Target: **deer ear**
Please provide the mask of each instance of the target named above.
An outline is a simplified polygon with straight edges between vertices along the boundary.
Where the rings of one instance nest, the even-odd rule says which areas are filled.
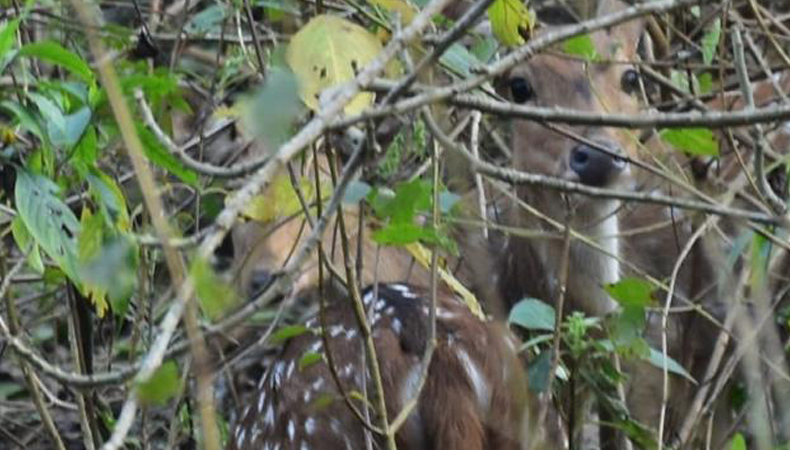
[[[638,18],[618,25],[612,28],[607,32],[604,40],[606,44],[603,48],[599,46],[599,51],[604,51],[604,56],[622,60],[633,60],[636,55],[639,41],[642,34],[645,28],[645,18]],[[600,0],[599,2],[596,16],[601,17],[619,12],[629,7],[630,5],[620,0]]]

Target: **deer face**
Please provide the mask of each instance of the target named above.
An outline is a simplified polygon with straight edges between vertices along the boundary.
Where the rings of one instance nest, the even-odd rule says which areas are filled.
[[[268,223],[248,222],[235,226],[232,232],[233,245],[235,256],[234,266],[237,289],[248,295],[258,293],[272,280],[272,274],[282,269],[290,260],[293,254],[312,232],[312,227],[299,208],[288,215],[272,218]],[[370,231],[365,227],[359,227],[360,213],[359,207],[344,204],[342,212],[349,243],[349,259],[360,262],[358,278],[362,286],[376,282],[408,282],[427,287],[430,279],[429,273],[424,267],[416,263],[408,252],[400,247],[379,247],[369,236]],[[336,216],[326,227],[320,244],[326,257],[334,266],[339,274],[344,275],[344,255]],[[317,285],[319,280],[318,261],[318,252],[314,251],[298,273],[294,283],[294,291],[298,292]],[[318,164],[324,199],[331,186],[328,162],[323,156],[310,164]],[[313,166],[307,165],[298,176],[305,180],[313,180]],[[274,193],[270,191],[263,195],[267,198],[284,197],[283,193]],[[291,189],[289,185],[280,185],[280,189]],[[291,203],[297,201],[295,192]],[[310,213],[315,214],[315,208]]]
[[[499,84],[501,92],[515,103],[549,108],[558,107],[594,113],[636,113],[638,109],[638,75],[628,63],[636,56],[637,41],[642,28],[640,23],[627,23],[614,28],[593,33],[591,37],[599,57],[589,63],[551,53],[538,54],[525,63],[512,69]],[[625,159],[635,157],[637,140],[631,133],[607,127],[552,125],[517,119],[513,124],[512,140],[513,164],[518,170],[556,177],[595,187],[621,188],[631,185],[631,172]],[[617,306],[601,286],[616,281],[619,276],[619,223],[616,215],[619,205],[618,201],[579,195],[567,195],[539,186],[521,185],[517,190],[519,198],[556,221],[565,223],[594,240],[604,252],[575,240],[570,243],[569,270],[573,274],[565,284],[570,307],[598,317],[613,311]],[[506,302],[514,301],[526,294],[552,301],[557,297],[559,263],[563,257],[563,244],[558,241],[512,238],[503,265],[504,276],[500,288]],[[526,227],[546,227],[544,222],[522,208],[514,208],[510,218],[511,224]]]
[[[639,104],[634,94],[638,89],[638,75],[626,62],[634,56],[638,35],[631,26],[593,34],[592,39],[601,58],[624,63],[586,63],[565,56],[550,54],[538,54],[526,63],[514,68],[500,85],[501,90],[513,103],[546,107],[559,107],[589,112],[610,113],[637,113]],[[564,133],[552,129],[544,124],[533,121],[518,120],[513,125],[512,146],[514,153],[513,161],[516,168],[529,172],[558,177],[596,187],[621,187],[630,184],[630,173],[626,159],[634,154],[635,140],[628,134],[611,128],[592,126],[572,126],[557,125]],[[574,199],[576,206],[584,211],[590,199]],[[541,188],[524,187],[522,191],[546,190]],[[533,192],[524,192],[523,197],[534,197]]]

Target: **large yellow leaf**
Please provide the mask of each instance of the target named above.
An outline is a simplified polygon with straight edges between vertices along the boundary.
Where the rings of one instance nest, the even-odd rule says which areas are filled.
[[[531,33],[535,23],[534,13],[525,6],[522,0],[495,0],[488,10],[488,14],[491,24],[493,33],[502,44],[508,46],[516,46],[525,43],[523,36]]]
[[[406,0],[370,0],[370,3],[380,6],[390,12],[399,14],[402,25],[408,25],[414,18],[418,11],[414,6]]]
[[[286,56],[288,63],[300,81],[300,95],[305,104],[314,111],[318,110],[318,97],[324,89],[344,83],[354,78],[356,70],[360,70],[377,56],[382,47],[376,37],[365,29],[347,20],[332,15],[318,15],[294,35],[288,47]],[[363,93],[354,98],[344,109],[347,114],[357,114],[373,102],[373,94]]]
[[[303,211],[303,207],[287,173],[280,173],[274,177],[270,186],[264,193],[256,196],[247,204],[242,213],[246,217],[262,223],[267,223],[279,218],[287,217]],[[316,199],[316,192],[314,181],[307,176],[298,183],[307,204],[313,204]],[[324,198],[331,192],[332,188],[329,180],[321,179],[321,191]]]

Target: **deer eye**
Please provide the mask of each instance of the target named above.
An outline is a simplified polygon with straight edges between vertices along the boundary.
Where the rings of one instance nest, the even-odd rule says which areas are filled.
[[[628,94],[631,94],[638,91],[639,87],[640,75],[635,69],[629,69],[622,73],[621,80],[621,87],[624,92]]]
[[[524,77],[515,77],[510,80],[510,88],[512,99],[519,104],[525,103],[533,98],[535,94],[533,89],[529,82]]]

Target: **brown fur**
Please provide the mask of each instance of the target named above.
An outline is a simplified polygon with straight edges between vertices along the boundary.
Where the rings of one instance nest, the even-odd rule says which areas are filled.
[[[515,352],[516,342],[502,326],[475,317],[457,298],[440,289],[438,297],[436,346],[418,406],[396,436],[398,447],[406,449],[525,449],[542,439],[539,430],[529,430],[526,379]],[[279,443],[282,448],[298,448],[302,443],[313,449],[366,448],[363,428],[340,398],[327,364],[323,360],[300,370],[294,367],[307,351],[324,352],[324,345],[315,331],[290,339],[258,386],[259,392],[244,402],[246,406],[230,440],[230,449],[255,449]],[[360,280],[364,283],[402,281],[412,274],[412,285],[397,285],[409,292],[407,301],[397,301],[383,294],[376,299],[365,297],[382,376],[388,416],[391,421],[414,391],[412,384],[427,345],[428,291],[416,284],[408,255],[403,249],[381,248],[378,273],[374,272],[376,246],[367,236],[361,238],[363,263]],[[361,359],[362,343],[348,294],[335,282],[324,284],[326,305],[325,316],[329,349],[346,392],[363,392],[363,384],[371,396],[373,388]],[[251,272],[260,269],[272,270],[282,267],[292,246],[304,239],[299,222],[292,219],[266,236],[244,232],[234,236],[234,243],[249,251],[236,265],[240,286],[245,286]],[[297,280],[299,295],[316,301],[318,293],[317,260],[315,256]],[[343,214],[354,243],[358,211],[346,208]],[[328,231],[324,237],[324,250],[331,256],[333,233]],[[336,253],[332,260],[342,272],[342,256]],[[427,286],[427,270],[416,276]],[[307,325],[316,331],[319,323],[313,318]],[[379,289],[392,291],[391,285],[381,284]],[[361,410],[364,404],[354,399]]]

